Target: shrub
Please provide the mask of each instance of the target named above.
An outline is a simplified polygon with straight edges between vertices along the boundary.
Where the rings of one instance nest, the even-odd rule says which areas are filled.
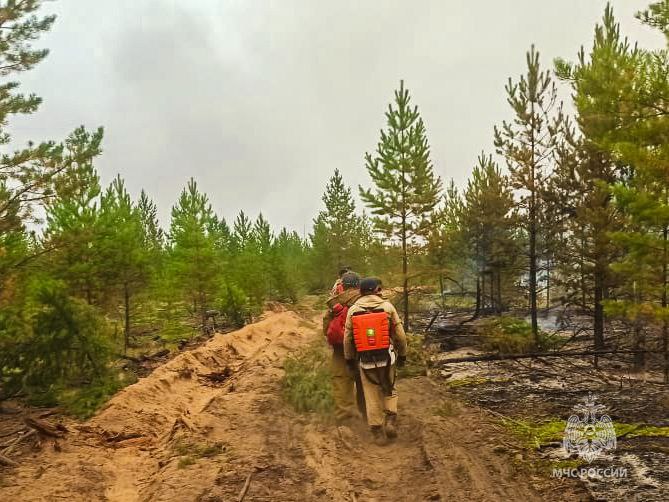
[[[24,310],[17,318],[21,320],[21,330],[16,333],[12,360],[2,360],[5,387],[9,389],[23,389],[29,394],[33,391],[52,391],[57,387],[76,383],[97,381],[108,376],[108,364],[112,356],[109,327],[106,321],[95,308],[69,296],[62,284],[56,281],[44,281],[35,285]]]
[[[424,338],[420,335],[415,335],[407,334],[407,360],[405,366],[398,369],[398,375],[401,377],[413,377],[426,375],[426,360],[423,348]]]
[[[243,327],[250,314],[249,300],[244,291],[236,285],[231,283],[226,283],[223,287],[220,294],[220,308],[221,312],[230,323],[236,327]]]
[[[320,342],[304,349],[293,356],[287,358],[284,363],[285,374],[282,380],[282,387],[284,399],[298,412],[313,412],[325,415],[330,415],[334,408],[328,352],[325,346]]]
[[[498,352],[503,354],[520,353],[527,353],[555,348],[557,342],[553,337],[542,331],[539,332],[539,346],[536,345],[532,332],[531,324],[522,319],[502,316],[488,319],[482,324],[484,341],[483,345],[485,350]]]

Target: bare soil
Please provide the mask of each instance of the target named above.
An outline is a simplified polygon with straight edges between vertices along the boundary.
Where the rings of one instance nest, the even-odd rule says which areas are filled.
[[[199,348],[181,354],[135,384],[118,393],[95,417],[84,423],[70,424],[63,439],[43,439],[11,468],[0,466],[0,500],[41,501],[220,501],[239,500],[258,501],[303,501],[307,500],[366,501],[474,500],[478,501],[587,499],[583,490],[575,483],[535,477],[504,447],[505,436],[480,409],[464,404],[428,376],[406,379],[399,382],[400,406],[399,439],[385,446],[372,445],[362,421],[338,426],[318,417],[297,414],[281,400],[282,364],[287,355],[319,338],[318,318],[311,309],[300,312],[270,312],[260,321],[230,334],[218,335]]]

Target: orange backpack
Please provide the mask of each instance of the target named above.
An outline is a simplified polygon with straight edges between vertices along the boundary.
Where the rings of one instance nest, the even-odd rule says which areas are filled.
[[[390,324],[388,314],[381,309],[376,311],[363,311],[354,313],[351,317],[353,328],[353,332],[354,340],[357,352],[365,352],[382,349],[388,349],[390,345]]]

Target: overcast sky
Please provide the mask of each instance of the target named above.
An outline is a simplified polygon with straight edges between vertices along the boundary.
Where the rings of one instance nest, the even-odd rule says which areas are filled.
[[[324,184],[337,167],[357,194],[357,185],[370,182],[364,168],[363,153],[375,149],[386,108],[400,79],[404,79],[426,123],[435,171],[445,180],[453,178],[462,186],[482,149],[492,152],[492,127],[511,115],[503,88],[509,76],[517,77],[524,70],[525,52],[534,42],[547,68],[556,56],[574,59],[581,44],[590,46],[594,25],[602,16],[605,0],[434,0],[430,1],[286,0],[190,0],[61,0],[45,5],[45,11],[59,15],[53,30],[38,42],[51,50],[50,56],[33,71],[22,76],[22,90],[43,96],[44,104],[34,117],[13,120],[12,129],[17,141],[61,139],[81,123],[90,128],[105,126],[104,153],[96,163],[105,184],[120,172],[134,196],[143,186],[159,206],[162,223],[168,227],[170,209],[189,178],[194,177],[211,199],[214,209],[230,222],[241,208],[254,216],[261,210],[274,226],[309,232],[312,218],[320,208]],[[664,38],[638,23],[632,15],[649,1],[617,0],[613,4],[624,33],[645,46],[661,47]]]

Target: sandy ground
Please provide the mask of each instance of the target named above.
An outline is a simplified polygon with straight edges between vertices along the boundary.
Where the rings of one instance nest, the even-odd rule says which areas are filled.
[[[315,418],[297,414],[282,402],[280,392],[283,361],[288,354],[318,338],[318,318],[312,311],[302,315],[292,312],[279,312],[233,333],[216,336],[202,347],[185,352],[114,397],[94,418],[76,427],[56,443],[47,443],[6,474],[0,492],[1,501],[221,501],[237,500],[247,484],[246,501],[294,501],[317,500],[349,501],[494,500],[549,500],[578,499],[570,487],[548,484],[516,470],[514,460],[506,455],[498,431],[477,411],[451,399],[430,378],[422,377],[400,381],[400,438],[385,447],[370,444],[365,426],[359,422],[339,427]],[[220,376],[216,382],[205,376],[214,373]]]

